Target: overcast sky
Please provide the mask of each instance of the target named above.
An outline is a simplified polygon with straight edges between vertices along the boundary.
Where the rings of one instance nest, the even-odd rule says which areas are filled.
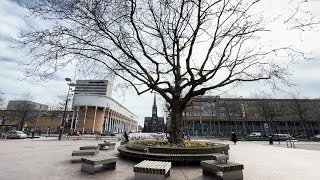
[[[31,78],[23,79],[25,68],[18,63],[25,58],[23,50],[14,48],[15,44],[12,38],[16,38],[20,30],[26,30],[32,27],[43,27],[46,23],[38,19],[29,19],[25,17],[27,10],[20,6],[18,1],[4,0],[0,0],[0,88],[0,92],[7,101],[13,99],[20,99],[25,93],[29,93],[34,97],[34,101],[50,105],[60,102],[57,96],[66,94],[67,89],[67,85],[63,78],[69,77],[75,80],[73,72],[69,70],[73,67],[68,67],[61,70],[51,79],[46,82],[39,82]],[[290,66],[292,74],[289,78],[292,83],[297,84],[295,87],[283,87],[284,92],[272,92],[268,88],[256,83],[243,85],[232,89],[225,89],[225,91],[215,92],[209,93],[212,95],[223,93],[222,96],[229,96],[227,95],[249,97],[255,92],[262,90],[273,93],[274,98],[289,98],[288,93],[299,93],[300,97],[316,98],[320,98],[320,32],[318,27],[314,32],[305,32],[301,34],[301,40],[293,43],[303,47],[305,51],[312,52],[312,60],[300,62]],[[139,124],[143,126],[143,120],[145,116],[151,116],[151,112],[153,101],[153,94],[148,93],[138,96],[131,90],[124,92],[113,89],[113,98],[115,99],[139,117]],[[314,10],[318,19],[320,19],[320,0],[310,0],[308,5],[310,10]],[[270,0],[268,6],[265,6],[265,12],[279,6],[279,0]],[[282,33],[278,33],[273,36],[291,40],[290,34]],[[158,98],[158,112],[159,116],[163,116],[162,108],[164,103]]]

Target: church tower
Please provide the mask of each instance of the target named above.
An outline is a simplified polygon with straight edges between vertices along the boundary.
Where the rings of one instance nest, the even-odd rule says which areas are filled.
[[[152,116],[150,117],[145,117],[144,130],[144,132],[164,132],[164,118],[162,117],[158,117],[157,113],[156,96],[155,94],[154,97],[154,102],[152,108]]]
[[[157,110],[156,99],[156,95],[154,95],[154,103],[152,109],[152,117],[154,118],[158,118],[157,114]]]

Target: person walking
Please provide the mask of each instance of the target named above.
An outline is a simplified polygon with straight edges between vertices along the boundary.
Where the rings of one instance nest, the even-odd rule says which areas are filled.
[[[124,134],[125,142],[129,142],[129,137],[127,133],[125,131]]]
[[[232,136],[231,141],[235,142],[233,143],[236,144],[237,140],[237,136],[235,132],[232,132]]]
[[[31,134],[32,134],[31,140],[32,139],[34,139],[35,132],[33,130]]]

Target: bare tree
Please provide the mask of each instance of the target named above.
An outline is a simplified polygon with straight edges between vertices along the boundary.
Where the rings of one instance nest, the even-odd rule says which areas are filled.
[[[317,112],[316,108],[317,104],[315,103],[310,99],[299,99],[298,96],[294,96],[292,101],[293,102],[289,103],[289,112],[291,115],[292,116],[297,118],[301,121],[305,135],[310,139],[311,134],[309,132],[309,127],[308,120],[309,122],[312,118],[317,117]]]
[[[268,99],[265,97],[259,97],[259,100],[256,101],[256,104],[259,115],[263,116],[265,118],[265,122],[268,123],[268,127],[269,135],[273,134],[272,133],[272,126],[276,127],[275,126],[273,121],[274,119],[277,115],[276,106],[273,100],[269,98]],[[275,128],[274,130],[276,130]]]
[[[0,95],[0,110],[4,109],[4,104],[5,100],[1,94]]]
[[[22,47],[27,47],[33,56],[31,62],[25,63],[29,66],[27,75],[37,75],[44,79],[50,77],[60,68],[74,62],[87,73],[95,70],[112,73],[134,88],[139,95],[148,91],[156,91],[169,103],[171,112],[170,143],[181,143],[183,139],[182,113],[191,98],[200,95],[204,95],[207,91],[238,83],[264,80],[275,86],[277,80],[287,83],[285,78],[288,73],[285,63],[279,61],[276,55],[287,56],[291,60],[304,55],[291,46],[281,47],[271,47],[261,44],[266,41],[259,41],[265,34],[271,31],[265,27],[268,20],[263,14],[256,11],[257,4],[263,2],[259,0],[202,0],[176,0],[130,0],[116,1],[86,0],[68,0],[64,1],[46,0],[36,0],[27,7],[33,15],[52,22],[49,28],[20,33]],[[304,16],[296,17],[300,14],[294,11],[290,14],[280,14],[286,20],[281,23],[289,25],[288,30],[306,30],[305,26],[312,27],[319,22],[312,20],[306,22],[301,20],[310,16]],[[299,12],[303,0],[295,0],[299,2],[293,9]]]
[[[48,130],[48,134],[50,135],[52,131],[53,122],[55,118],[58,118],[62,116],[61,111],[61,109],[60,104],[58,105],[54,105],[50,106],[48,113],[47,111],[47,116],[50,117],[50,125]],[[59,127],[54,127],[57,128]]]
[[[5,118],[6,118],[8,113],[6,113],[8,112],[3,110],[4,108],[4,104],[5,100],[2,95],[2,93],[0,90],[0,120],[1,118],[0,124],[4,124],[5,122]]]
[[[228,124],[230,128],[229,134],[231,134],[233,130],[232,127],[232,120],[236,125],[236,118],[240,113],[241,115],[241,106],[240,102],[229,100],[231,101],[225,100],[222,105],[224,107],[225,111],[224,110],[226,119],[227,117],[228,123]]]
[[[17,119],[18,117],[18,129],[21,130],[27,121],[29,121],[34,120],[37,114],[36,112],[35,114],[35,105],[30,101],[34,98],[28,93],[27,93],[22,96],[21,100],[19,100],[9,101],[8,105],[7,110],[6,110],[9,116],[11,116],[10,120],[14,123]]]

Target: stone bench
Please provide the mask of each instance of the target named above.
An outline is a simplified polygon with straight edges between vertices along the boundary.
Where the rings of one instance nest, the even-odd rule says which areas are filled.
[[[89,149],[87,150],[76,150],[72,151],[72,157],[71,161],[72,163],[76,162],[80,162],[81,161],[81,157],[88,157],[93,156],[99,152],[97,150]]]
[[[212,154],[213,158],[213,160],[214,160],[218,163],[227,163],[227,162],[229,159],[229,155],[227,155],[220,153],[215,153],[217,154]]]
[[[100,148],[100,150],[106,150],[115,149],[115,147],[116,143],[113,143],[108,142],[104,143],[98,144]],[[106,148],[107,145],[108,148]]]
[[[99,146],[83,146],[78,149],[83,150],[91,150],[89,149],[94,150],[99,150]]]
[[[210,175],[217,176],[221,171],[222,175],[222,179],[225,180],[242,180],[243,178],[243,174],[242,170],[244,169],[244,166],[241,164],[231,162],[221,163],[216,162],[218,161],[211,160],[207,160],[205,161],[201,161],[201,166],[203,170],[203,175]]]
[[[116,162],[118,158],[117,157],[107,156],[94,156],[96,157],[81,158],[82,165],[81,166],[81,171],[83,171],[90,174],[95,174],[96,171],[106,169],[115,169],[116,167]]]
[[[151,161],[145,160],[134,166],[133,170],[135,173],[135,179],[140,180],[146,180],[153,179],[151,180],[159,179],[163,179],[166,177],[170,176],[171,162],[155,161]]]

